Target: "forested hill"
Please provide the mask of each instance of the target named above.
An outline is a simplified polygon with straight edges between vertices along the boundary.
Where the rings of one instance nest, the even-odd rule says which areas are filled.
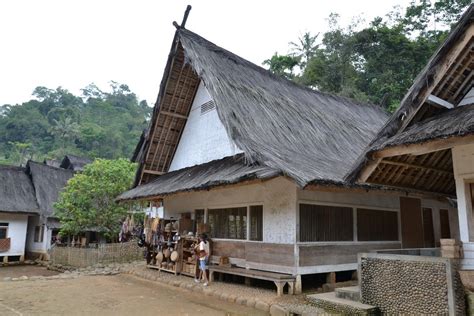
[[[31,100],[21,104],[0,106],[0,163],[17,165],[25,163],[27,159],[41,161],[45,158],[61,158],[67,153],[92,158],[130,158],[141,133],[146,126],[151,114],[152,108],[147,105],[146,101],[139,102],[136,96],[127,85],[111,82],[109,92],[102,91],[96,86],[92,84],[83,89],[81,95],[75,95],[63,88],[51,89],[43,87],[38,87],[34,89]]]
[[[382,106],[392,111],[396,108],[417,75],[426,64],[429,58],[444,40],[450,30],[470,4],[472,0],[411,0],[406,8],[395,8],[382,17],[378,17],[367,23],[359,18],[354,18],[354,22],[347,26],[340,26],[338,14],[331,14],[328,19],[329,31],[321,33],[313,29],[301,35],[296,42],[289,42],[288,53],[281,55],[277,53],[263,63],[274,73],[321,91],[345,96],[362,101],[368,101]]]

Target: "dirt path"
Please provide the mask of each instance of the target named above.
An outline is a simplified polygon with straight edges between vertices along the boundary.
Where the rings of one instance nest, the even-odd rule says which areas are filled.
[[[26,277],[35,276],[51,276],[59,274],[58,272],[49,270],[44,267],[39,266],[35,265],[13,265],[11,266],[0,267],[0,281],[5,277],[10,277],[15,278],[23,276],[28,276]]]
[[[4,282],[0,282],[0,315],[135,315],[255,315],[267,315],[257,310],[231,303],[227,303],[199,293],[194,294],[181,289],[144,280],[128,275],[118,275],[114,276],[86,276],[75,279]]]

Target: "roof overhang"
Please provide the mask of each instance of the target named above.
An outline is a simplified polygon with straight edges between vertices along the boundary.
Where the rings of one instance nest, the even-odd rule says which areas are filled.
[[[403,99],[399,108],[392,116],[365,151],[346,178],[349,182],[370,183],[401,187],[409,186],[409,181],[401,181],[408,173],[408,177],[418,174],[420,178],[412,179],[417,184],[410,187],[451,195],[454,193],[450,148],[464,144],[473,143],[472,135],[474,124],[471,113],[473,109],[467,109],[468,119],[454,114],[464,111],[457,108],[474,85],[473,73],[474,63],[474,5],[471,4],[444,43],[434,54]],[[420,187],[427,178],[440,184],[426,184]],[[450,125],[444,131],[435,123]],[[440,179],[444,179],[450,183],[441,188]],[[456,125],[459,118],[459,132],[456,131]],[[433,131],[431,136],[425,131]],[[434,176],[426,178],[429,173]]]

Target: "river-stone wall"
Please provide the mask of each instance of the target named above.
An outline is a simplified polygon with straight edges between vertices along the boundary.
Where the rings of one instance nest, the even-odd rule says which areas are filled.
[[[461,315],[465,313],[464,293],[463,288],[457,268],[457,262],[450,259],[435,257],[377,254],[360,254],[359,259],[359,267],[361,294],[361,302],[379,307],[383,314],[442,314]]]

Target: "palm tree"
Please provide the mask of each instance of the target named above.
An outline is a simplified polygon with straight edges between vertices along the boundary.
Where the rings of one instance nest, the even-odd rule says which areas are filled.
[[[319,35],[319,33],[313,36],[310,32],[306,32],[298,38],[298,43],[294,42],[289,43],[290,47],[290,51],[291,55],[300,59],[300,67],[303,71],[309,60],[314,56],[317,51],[319,44],[315,44]]]
[[[79,126],[77,123],[72,121],[71,117],[67,117],[59,120],[53,119],[54,125],[50,128],[50,132],[61,145],[61,156],[65,154],[65,148],[67,143],[76,139],[76,138],[79,133]]]

